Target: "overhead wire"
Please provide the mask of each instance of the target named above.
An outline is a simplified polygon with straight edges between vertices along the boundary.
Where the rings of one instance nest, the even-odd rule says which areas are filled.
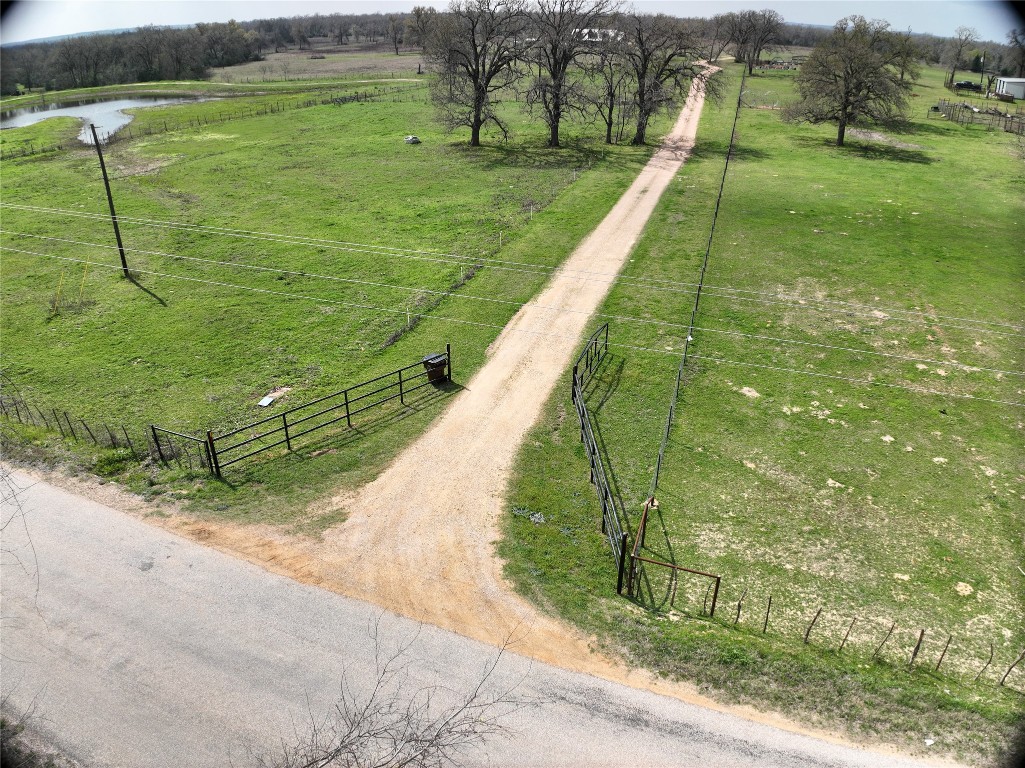
[[[228,235],[241,238],[295,245],[303,245],[373,255],[386,255],[432,262],[484,266],[498,270],[540,275],[557,273],[583,275],[580,279],[610,284],[632,281],[650,285],[653,289],[688,294],[696,294],[696,283],[566,268],[482,257],[476,257],[419,249],[407,249],[261,232],[134,217],[118,216],[118,221],[140,225]],[[819,299],[777,292],[768,292],[722,286],[705,285],[702,290],[707,296],[779,306],[787,306],[870,317],[880,321],[894,321],[1012,336],[1025,335],[969,326],[943,324],[927,320],[933,318],[1015,329],[1025,331],[1025,326],[990,320],[884,307],[832,299]],[[8,203],[0,203],[0,207],[104,220],[110,217],[102,214]],[[823,305],[873,310],[870,312],[856,312],[851,309],[839,310],[827,309]],[[752,298],[758,296],[773,297],[777,300]],[[896,317],[897,313],[916,317]],[[889,316],[878,317],[880,312]],[[735,295],[742,293],[752,296]]]
[[[558,307],[530,302],[523,302],[413,286],[406,286],[292,270],[174,254],[164,252],[127,248],[128,252],[211,264],[221,266],[334,281],[351,284],[390,289],[499,304],[520,308],[529,307],[560,313],[593,315],[601,318],[627,322],[634,322],[684,330],[689,335],[695,331],[744,337],[784,344],[799,345],[863,355],[876,356],[911,362],[950,366],[972,372],[987,372],[1017,376],[1025,376],[1025,372],[977,366],[952,360],[937,360],[855,348],[721,329],[692,326],[681,323],[609,313],[593,312],[566,307]],[[0,229],[0,234],[14,235],[56,242],[114,250],[117,246]]]
[[[926,389],[865,379],[859,379],[755,363],[747,363],[708,356],[691,354],[693,358],[728,364],[782,371],[794,374],[845,381],[852,383],[901,389],[918,394],[926,394],[1021,407],[1025,407],[1025,403],[978,397],[971,395]],[[375,305],[335,300],[295,293],[250,287],[219,281],[208,280],[147,270],[131,270],[137,273],[258,293],[301,299],[401,316],[407,314],[405,310],[391,309]],[[543,331],[536,331],[427,313],[414,315],[419,319],[431,319],[500,331],[507,330],[539,337],[575,341],[577,337]],[[0,250],[4,250],[120,271],[120,266],[105,263],[26,250],[0,244]],[[676,357],[676,352],[631,344],[609,342],[610,346],[618,348]]]

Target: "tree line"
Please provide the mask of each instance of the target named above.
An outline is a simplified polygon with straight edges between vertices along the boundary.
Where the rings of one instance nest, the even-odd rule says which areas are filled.
[[[432,99],[448,128],[469,127],[471,146],[480,144],[481,131],[490,126],[505,134],[506,126],[498,103],[512,95],[547,126],[549,146],[559,147],[563,122],[571,116],[586,117],[602,124],[608,144],[630,138],[631,143],[644,144],[650,119],[661,110],[673,109],[693,81],[715,91],[716,80],[701,77],[701,60],[716,60],[728,52],[751,72],[763,56],[795,46],[813,46],[818,52],[836,41],[836,29],[789,24],[774,10],[728,12],[703,19],[624,11],[620,0],[453,0],[445,11],[418,5],[410,13],[349,15],[333,14],[197,25],[187,28],[144,27],[131,32],[82,36],[53,42],[7,46],[0,50],[0,84],[5,94],[31,89],[57,90],[122,83],[205,78],[209,70],[262,59],[266,52],[358,43],[385,46],[395,51],[416,50],[436,76],[431,82]],[[898,96],[906,90],[902,84],[915,79],[921,62],[942,62],[950,67],[950,82],[959,67],[989,74],[1025,74],[1025,30],[1011,30],[1007,45],[980,42],[974,30],[959,27],[952,39],[890,31],[884,21],[879,26],[872,45],[885,47],[886,71],[898,74],[897,84],[890,92]]]

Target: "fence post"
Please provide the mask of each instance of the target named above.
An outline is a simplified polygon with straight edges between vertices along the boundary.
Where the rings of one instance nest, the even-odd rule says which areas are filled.
[[[715,585],[712,600],[710,614],[708,615],[713,619],[715,610],[720,586],[721,578],[720,576],[717,576],[715,580]]]
[[[80,419],[81,422],[86,431],[95,444],[97,445],[99,444],[97,440],[88,425],[84,420],[85,419]]]
[[[74,430],[73,426],[66,410],[64,413],[66,421],[73,438],[78,441],[77,435]]]
[[[400,403],[404,405],[404,395],[403,384],[402,369],[398,369],[398,383],[399,387]]]
[[[575,404],[577,397],[577,388],[578,370],[578,366],[576,363],[573,368],[572,375],[572,386],[571,401]]]
[[[625,566],[626,568],[627,546],[627,533],[623,532],[621,536],[618,568],[617,585],[617,594],[622,594]]]
[[[163,454],[158,435],[155,425],[151,425],[151,429],[154,442],[157,450],[158,455],[161,461],[166,464],[167,462]]]
[[[349,428],[351,428],[351,421],[349,401],[349,390],[347,388],[344,392],[344,400],[346,421]]]
[[[214,437],[211,430],[207,430],[207,445],[211,461],[211,466],[216,476],[219,478],[221,477],[221,472],[217,455]]]
[[[57,425],[62,437],[65,437],[65,434],[57,413],[55,409],[51,409],[55,419],[55,422]]]
[[[921,628],[919,637],[917,642],[913,650],[909,663],[909,668],[912,667],[919,652],[921,648],[924,638],[925,630]]]
[[[132,443],[125,427],[122,424],[122,430],[125,436],[128,445],[133,454],[133,457],[137,457],[137,454]]]
[[[283,412],[282,417],[284,431],[286,444],[286,448],[291,451],[290,437],[289,432],[287,420],[287,415]],[[400,392],[401,395],[401,389]]]
[[[447,372],[447,377],[449,382],[452,382],[451,348],[451,343],[446,343]]]

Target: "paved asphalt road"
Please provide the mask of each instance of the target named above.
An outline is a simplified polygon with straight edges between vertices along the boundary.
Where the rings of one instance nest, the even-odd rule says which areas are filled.
[[[375,644],[368,629],[379,623],[380,646],[391,648],[414,637],[408,670],[412,691],[429,685],[468,691],[497,650],[434,627],[423,627],[370,605],[288,580],[22,474],[14,473],[24,514],[16,516],[9,503],[4,512],[2,580],[2,693],[15,708],[34,707],[36,730],[86,767],[247,766],[292,735],[294,725],[308,722],[308,712],[324,715],[335,701],[344,669],[357,688],[370,684]],[[515,733],[469,754],[467,764],[497,766],[809,766],[916,766],[924,763],[846,748],[528,660],[508,652],[501,659],[493,680],[497,689],[519,683],[518,695],[545,702],[511,714],[505,722]]]

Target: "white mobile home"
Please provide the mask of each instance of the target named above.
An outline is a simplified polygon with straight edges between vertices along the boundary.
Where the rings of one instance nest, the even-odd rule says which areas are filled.
[[[995,84],[995,93],[1008,95],[1012,96],[1016,99],[1025,99],[1025,78],[998,77]]]

